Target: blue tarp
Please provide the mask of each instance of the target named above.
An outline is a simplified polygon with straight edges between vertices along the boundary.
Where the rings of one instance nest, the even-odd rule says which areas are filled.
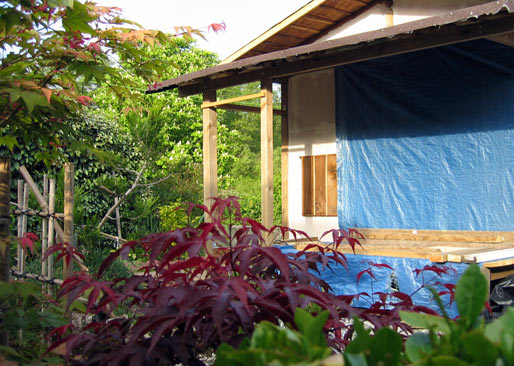
[[[371,296],[361,296],[352,302],[353,306],[369,308],[372,303],[378,300],[378,295],[371,297],[373,293],[383,292],[388,293],[399,291],[412,296],[413,301],[416,305],[425,306],[439,312],[439,308],[427,287],[422,285],[434,287],[438,292],[446,290],[442,284],[455,284],[469,265],[464,263],[448,263],[444,265],[450,268],[447,274],[439,275],[431,271],[425,271],[417,275],[415,270],[434,265],[430,260],[407,258],[386,257],[346,254],[348,264],[347,269],[340,265],[333,265],[331,270],[327,269],[321,273],[321,278],[329,284],[336,295],[351,295],[366,293]],[[455,302],[451,304],[449,295],[443,295],[441,299],[449,316],[453,318],[457,316],[458,312]],[[358,273],[371,267],[374,278],[364,273],[358,282]],[[284,246],[279,248],[285,253],[296,253],[295,248],[288,246]],[[393,270],[373,266],[371,263],[386,264],[393,268]]]
[[[514,230],[514,49],[487,40],[480,40],[448,46],[343,66],[336,69],[336,102],[338,181],[338,209],[339,223],[342,228],[353,227],[453,230]]]

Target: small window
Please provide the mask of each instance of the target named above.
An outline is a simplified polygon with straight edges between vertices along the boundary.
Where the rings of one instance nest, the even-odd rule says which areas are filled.
[[[302,191],[303,207],[302,212],[303,216],[337,216],[337,166],[335,154],[326,155],[306,156],[302,157]]]

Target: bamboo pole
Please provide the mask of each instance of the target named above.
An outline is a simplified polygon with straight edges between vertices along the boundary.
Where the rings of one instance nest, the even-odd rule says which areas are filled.
[[[22,213],[23,215],[23,186],[24,182],[20,179],[21,180],[17,180],[17,198],[18,208],[20,212],[17,217],[17,236],[19,239],[22,235],[23,219]],[[18,241],[17,246],[17,256],[16,258],[17,262],[16,267],[18,271],[21,271],[21,266],[22,248],[20,243]]]
[[[10,271],[10,158],[2,157],[0,160],[0,281],[9,281]],[[8,346],[9,334],[1,329],[0,330],[0,345]]]
[[[66,163],[64,167],[64,242],[70,245],[74,245],[73,240],[74,237],[73,232],[73,217],[74,195],[74,167],[73,163]],[[73,258],[71,258],[69,263],[63,262],[63,280],[65,280],[72,275],[73,267]]]
[[[42,222],[41,236],[42,236],[41,240],[42,246],[42,255],[43,257],[48,248],[48,217],[43,217]],[[45,174],[43,178],[43,195],[45,202],[48,202],[48,175]],[[41,273],[43,276],[47,276],[48,272],[47,261],[42,259],[41,266],[42,264]]]
[[[120,246],[120,242],[122,239],[121,222],[119,206],[118,201],[119,203],[119,198],[116,196],[114,199],[116,207],[115,215],[117,228],[117,234],[118,240],[117,238],[116,245],[118,249]]]
[[[23,189],[23,210],[25,213],[28,209],[29,205],[29,187],[27,183],[25,183]],[[24,214],[23,213],[22,220],[22,230],[21,237],[22,237],[27,233],[28,223],[28,215]],[[20,267],[20,272],[25,272],[25,250],[22,249],[20,253],[19,261]]]
[[[56,179],[50,179],[49,196],[49,208],[48,212],[50,216],[48,223],[48,248],[54,245],[55,232],[54,231],[54,221],[56,220],[53,216],[55,209],[55,195]],[[54,279],[53,256],[54,255],[50,255],[47,259],[47,275],[50,279]]]

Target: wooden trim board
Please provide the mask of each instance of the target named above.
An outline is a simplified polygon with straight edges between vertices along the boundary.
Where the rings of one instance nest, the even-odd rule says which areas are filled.
[[[489,232],[418,230],[405,230],[383,229],[356,229],[366,238],[359,241],[363,246],[358,246],[353,250],[347,243],[339,246],[338,251],[347,254],[357,254],[375,256],[427,259],[436,262],[473,263],[471,262],[481,263],[488,268],[501,267],[507,265],[514,264],[514,240],[505,240],[512,237],[512,232]],[[309,243],[302,243],[295,246],[300,250],[304,249]]]

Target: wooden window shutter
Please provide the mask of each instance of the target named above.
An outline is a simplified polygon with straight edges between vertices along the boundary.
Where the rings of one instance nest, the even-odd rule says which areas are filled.
[[[337,216],[337,163],[335,154],[326,155],[306,156],[302,157],[302,200],[303,198],[302,212],[304,216]]]

